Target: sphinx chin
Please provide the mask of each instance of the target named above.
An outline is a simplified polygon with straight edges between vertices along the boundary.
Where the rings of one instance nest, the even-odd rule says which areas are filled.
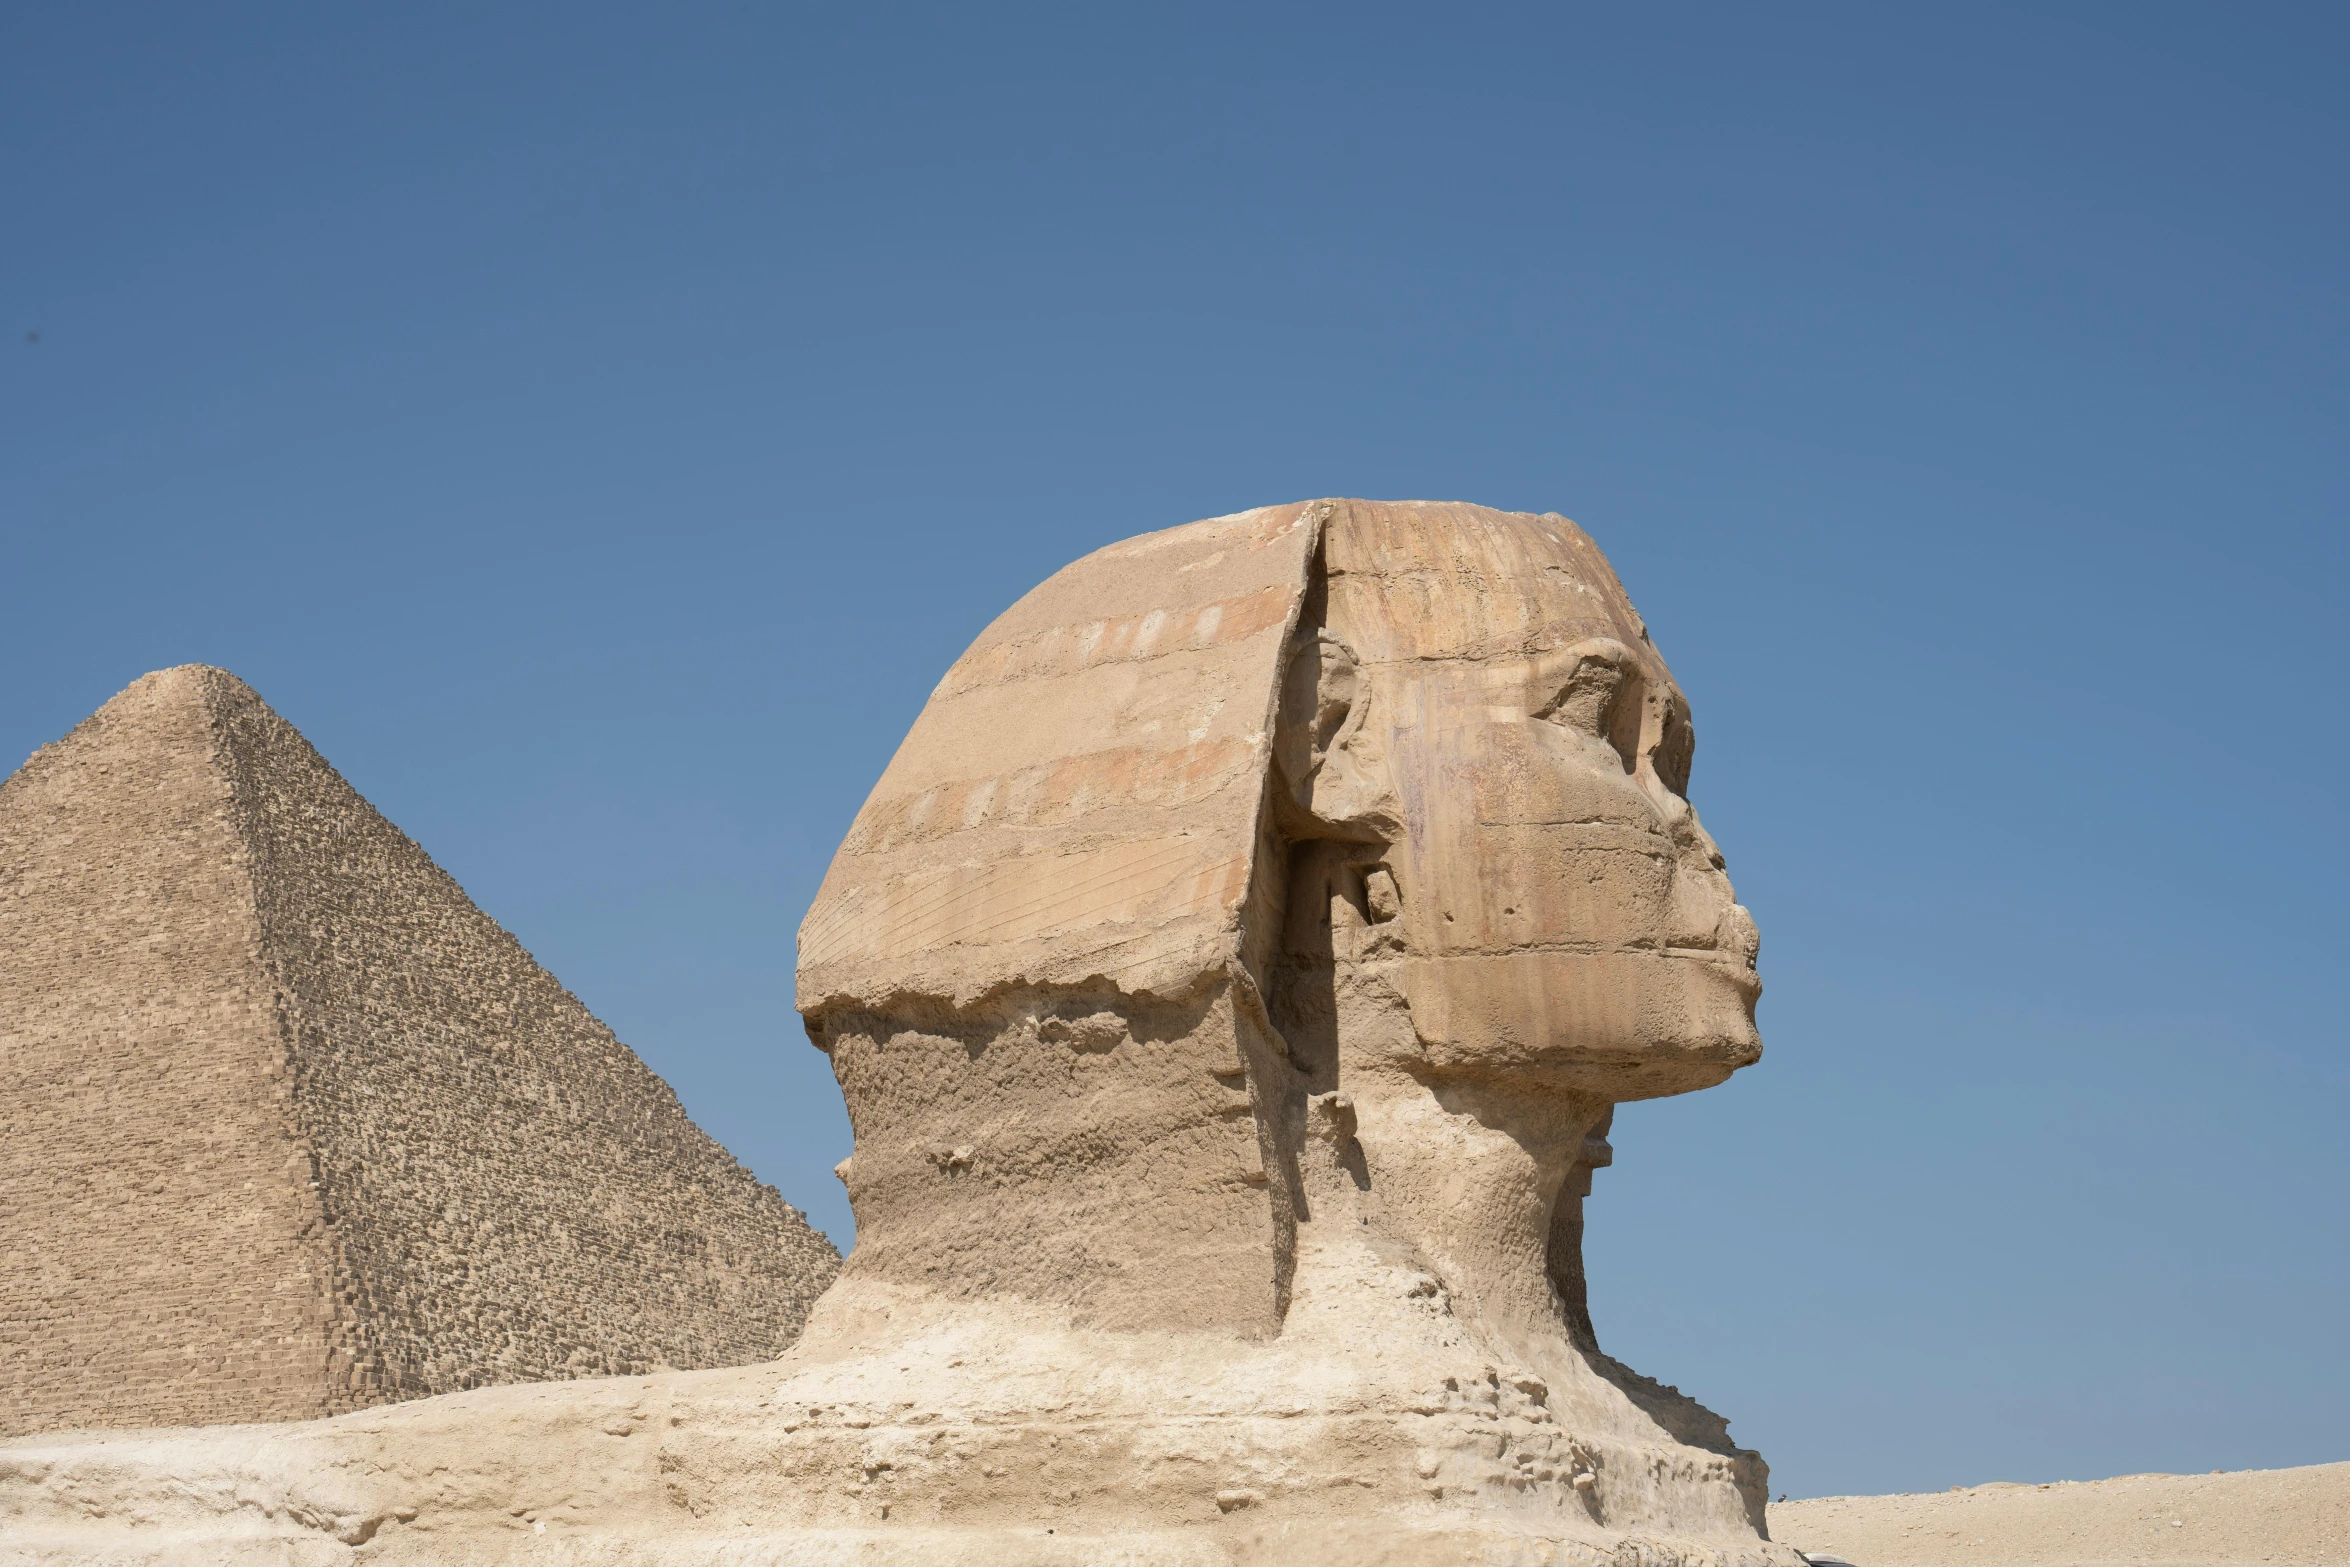
[[[1760,1058],[1762,1045],[1752,1014],[1759,987],[1749,968],[1668,954],[1527,952],[1401,960],[1389,976],[1411,1014],[1417,1054],[1434,1070],[1523,1078],[1527,1083],[1619,1102],[1667,1096],[1712,1086]]]

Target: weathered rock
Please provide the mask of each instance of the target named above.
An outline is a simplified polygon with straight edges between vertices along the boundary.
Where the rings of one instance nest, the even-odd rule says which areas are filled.
[[[219,670],[187,667],[145,676],[0,786],[0,1198],[0,1431],[301,1418],[492,1383],[767,1360],[788,1346],[838,1262],[830,1244],[691,1123],[668,1088],[243,684]]]
[[[1826,1497],[1775,1503],[1769,1510],[1773,1534],[1803,1550],[1816,1567],[1845,1561],[1863,1567],[2079,1567],[2086,1563],[2159,1563],[2166,1567],[2339,1567],[2350,1560],[2350,1462],[2282,1469],[2220,1472],[2199,1475],[2139,1474],[2103,1480],[1987,1484],[1919,1494]]]
[[[1269,508],[1126,541],[1071,565],[1008,611],[947,674],[850,832],[803,929],[798,1004],[844,1089],[857,1143],[842,1171],[859,1219],[859,1244],[792,1351],[771,1367],[475,1393],[275,1431],[0,1447],[0,1487],[39,1559],[195,1539],[284,1551],[363,1534],[369,1559],[666,1563],[1796,1563],[1761,1535],[1765,1470],[1712,1413],[1599,1353],[1582,1291],[1581,1209],[1615,1103],[1705,1087],[1754,1059],[1755,935],[1684,795],[1692,733],[1683,699],[1598,549],[1566,520],[1443,504],[1335,502]]]
[[[1366,1487],[1342,1512],[1461,1523],[1491,1515],[1613,1548],[1632,1532],[1760,1544],[1765,1469],[1710,1412],[1598,1353],[1582,1282],[1581,1211],[1615,1103],[1702,1088],[1755,1060],[1756,935],[1685,795],[1694,739],[1686,703],[1598,548],[1569,521],[1448,504],[1336,501],[1266,509],[1126,541],[1071,565],[1006,612],[946,675],[855,823],[803,927],[799,1004],[846,1094],[858,1145],[845,1170],[860,1241],[812,1327],[808,1355],[825,1354],[851,1320],[866,1343],[893,1343],[965,1302],[1020,1302],[1098,1337],[1176,1333],[1198,1358],[1222,1353],[1323,1387],[1296,1411],[1347,1421],[1346,1445],[1311,1456],[1255,1427],[1248,1396],[1201,1404],[1201,1368],[1119,1411],[1141,1431],[1220,1429],[1239,1467],[1214,1488],[1227,1512],[1314,1514],[1316,1487]],[[1453,1407],[1481,1410],[1494,1424],[1427,1425]],[[1140,1460],[1114,1484],[1147,1490]]]

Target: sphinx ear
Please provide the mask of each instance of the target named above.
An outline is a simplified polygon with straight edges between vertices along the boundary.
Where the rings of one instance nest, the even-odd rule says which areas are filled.
[[[1352,651],[1338,636],[1318,627],[1299,637],[1284,672],[1274,740],[1274,756],[1284,783],[1299,806],[1308,805],[1314,777],[1344,735],[1357,725],[1361,675]]]
[[[1324,628],[1301,631],[1285,669],[1273,742],[1276,793],[1284,832],[1293,840],[1330,839],[1366,842],[1390,840],[1400,831],[1401,811],[1388,777],[1383,744],[1369,719],[1378,699],[1371,671],[1361,667],[1348,643]]]

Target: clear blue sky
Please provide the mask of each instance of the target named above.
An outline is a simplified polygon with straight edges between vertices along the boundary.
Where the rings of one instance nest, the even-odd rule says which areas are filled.
[[[2350,1459],[2350,1068],[2344,1061],[2345,412],[2350,410],[2350,20],[2320,5],[1266,7],[7,6],[0,15],[0,745],[9,766],[149,668],[200,660],[238,671],[671,1081],[700,1121],[846,1243],[839,1097],[792,1013],[793,930],[842,831],[940,671],[999,609],[1066,560],[1116,537],[1250,505],[1327,494],[1453,498],[1575,516],[1615,560],[1697,709],[1696,798],[1763,930],[1765,1062],[1718,1091],[1626,1110],[1591,1215],[1591,1272],[1603,1344],[1726,1411],[1794,1495]]]

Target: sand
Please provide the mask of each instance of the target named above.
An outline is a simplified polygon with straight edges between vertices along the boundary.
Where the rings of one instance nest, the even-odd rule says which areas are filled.
[[[2191,1475],[2137,1474],[2096,1482],[1996,1483],[1938,1493],[1822,1498],[1774,1504],[1769,1510],[1770,1537],[1810,1554],[1839,1556],[1859,1567],[2110,1567],[2227,1567],[2264,1563],[2284,1567],[2350,1564],[2350,1462],[2299,1468]]]

